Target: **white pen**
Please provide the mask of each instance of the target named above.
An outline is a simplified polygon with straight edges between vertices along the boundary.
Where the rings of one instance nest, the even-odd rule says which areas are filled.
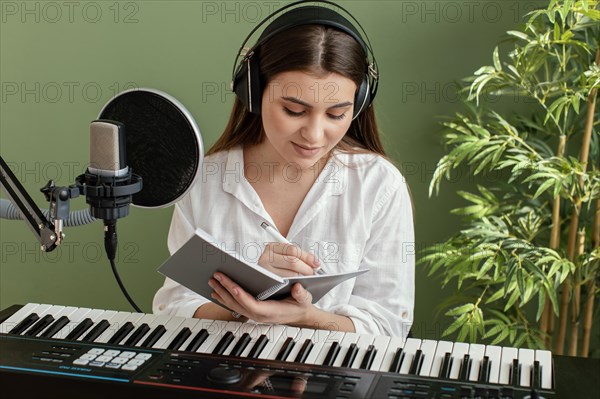
[[[274,228],[266,222],[262,222],[261,227],[269,233],[270,233],[273,238],[278,242],[281,243],[294,245],[290,242],[283,236]],[[322,270],[321,266],[315,270],[314,274],[322,274],[326,273]]]

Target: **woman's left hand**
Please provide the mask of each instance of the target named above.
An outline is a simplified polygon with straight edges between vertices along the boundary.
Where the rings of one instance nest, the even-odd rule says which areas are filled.
[[[310,319],[311,312],[316,309],[312,302],[312,295],[299,283],[294,284],[291,291],[291,296],[285,299],[279,300],[269,300],[261,301],[257,300],[244,290],[237,284],[222,273],[216,273],[209,281],[209,285],[214,290],[212,297],[225,306],[239,314],[260,323],[270,323],[296,325],[306,325]]]

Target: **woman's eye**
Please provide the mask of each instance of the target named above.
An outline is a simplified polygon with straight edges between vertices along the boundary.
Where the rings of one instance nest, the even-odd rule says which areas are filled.
[[[345,118],[346,117],[346,113],[344,113],[340,115],[333,115],[329,114],[329,117],[332,119],[337,120],[341,120]]]
[[[302,112],[295,112],[291,110],[286,107],[283,107],[284,111],[289,115],[294,117],[298,117],[302,115],[304,113]]]

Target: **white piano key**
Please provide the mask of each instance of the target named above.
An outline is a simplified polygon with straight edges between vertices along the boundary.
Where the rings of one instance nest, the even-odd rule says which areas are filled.
[[[401,366],[399,373],[402,374],[408,374],[412,363],[414,359],[416,351],[420,348],[421,344],[421,340],[413,338],[407,338],[407,339],[404,345],[404,359]]]
[[[228,321],[222,330],[220,330],[219,335],[216,339],[214,339],[210,345],[205,349],[206,353],[212,353],[215,348],[219,343],[219,342],[224,335],[229,332],[233,333],[235,335],[238,329],[242,326],[242,322],[232,321]],[[231,342],[227,347],[231,346]],[[200,348],[197,352],[201,352]]]
[[[49,305],[42,305],[35,303],[28,303],[22,307],[18,310],[1,324],[0,325],[0,333],[6,334],[22,321],[26,317],[32,313],[38,313],[34,310],[42,306],[51,306]]]
[[[132,314],[129,312],[118,311],[112,318],[107,320],[110,325],[94,342],[99,343],[105,343],[119,330],[129,317]]]
[[[438,341],[426,339],[422,341],[420,348],[423,354],[423,359],[421,369],[417,375],[424,376],[430,376],[431,369],[436,351]]]
[[[520,370],[521,368],[519,385],[527,387],[531,387],[531,374],[535,357],[535,353],[533,349],[528,349],[520,348],[518,351],[518,355]]]
[[[485,356],[488,356],[490,364],[489,383],[498,383],[499,379],[499,375],[502,353],[502,347],[493,345],[487,345],[485,352]]]
[[[387,349],[390,342],[391,338],[390,336],[376,336],[373,342],[373,344],[377,352],[369,369],[370,370],[379,370],[383,361]]]
[[[196,319],[191,319],[177,316],[173,316],[168,320],[166,324],[162,324],[165,328],[165,332],[152,347],[156,349],[165,349],[178,332],[181,325],[185,322],[193,323],[193,322],[198,320]],[[156,324],[155,328],[159,326]]]
[[[400,337],[392,337],[389,342],[388,347],[385,354],[380,367],[378,371],[388,372],[392,364],[394,357],[396,353],[399,348],[403,348],[405,341]]]
[[[356,333],[347,332],[344,337],[340,343],[340,350],[337,356],[333,365],[335,367],[341,367],[341,366],[351,344],[356,343],[361,335]]]
[[[288,355],[285,361],[293,362],[297,356],[301,349],[306,339],[312,339],[315,331],[314,329],[305,328],[301,328],[297,335],[294,339],[295,343],[294,346]]]
[[[295,339],[300,332],[300,328],[289,326],[285,326],[285,328],[277,342],[273,346],[265,359],[275,360],[278,354],[282,348],[287,338]]]
[[[204,319],[197,319],[193,318],[191,319],[186,319],[176,330],[173,334],[170,334],[170,338],[166,345],[167,348],[175,338],[179,332],[185,328],[189,328],[191,333],[189,337],[185,340],[178,350],[181,351],[186,351],[186,348],[190,345],[192,341],[196,336],[202,329],[206,329],[207,333],[210,327],[214,320]]]
[[[69,317],[69,323],[56,333],[53,338],[58,339],[63,339],[78,325],[84,320],[86,315],[90,313],[93,310],[89,308],[77,308]]]
[[[69,320],[71,319],[71,315],[76,312],[78,308],[76,307],[69,306],[65,306],[59,311],[55,314],[53,315],[54,317],[54,322],[49,325],[45,328],[39,333],[36,335],[38,336],[42,335],[50,326],[60,318],[64,316],[65,318],[66,316]],[[56,334],[51,338],[55,339],[57,338]],[[66,326],[62,328],[64,329]]]
[[[153,315],[154,317],[147,323],[150,329],[135,345],[136,347],[140,347],[143,343],[155,329],[160,325],[165,326],[172,317],[173,316],[167,315]],[[167,332],[164,333],[167,334]]]
[[[502,347],[502,352],[500,366],[498,384],[509,384],[510,374],[510,370],[513,360],[514,359],[518,359],[518,349],[511,347]]]
[[[133,333],[135,333],[139,326],[140,326],[145,323],[149,325],[153,320],[157,318],[157,315],[151,314],[143,314],[143,316],[136,321],[132,323],[134,327],[132,331],[131,331],[121,340],[120,345],[124,345],[126,341],[130,338]],[[148,333],[144,334],[147,335]],[[138,343],[140,343],[139,340]]]
[[[235,332],[235,337],[234,339],[226,349],[223,355],[228,356],[229,354],[230,356],[232,351],[235,347],[239,341],[242,336],[246,333],[251,336],[252,331],[254,330],[255,326],[254,324],[244,323],[243,322],[239,329]],[[245,349],[251,344],[249,342]]]
[[[478,381],[479,373],[481,366],[482,361],[485,354],[485,345],[479,344],[470,344],[469,350],[469,354],[471,365],[470,372],[468,378],[471,381]]]
[[[228,322],[221,320],[216,320],[209,326],[211,327],[207,330],[209,334],[207,338],[197,350],[196,352],[205,353],[209,353],[209,347],[212,348],[217,344],[221,337],[221,332],[226,326]]]
[[[326,330],[316,329],[312,339],[314,345],[304,362],[306,364],[315,364],[317,358],[322,350],[324,346],[328,342],[328,338],[331,332],[332,331]]]
[[[359,369],[361,365],[366,353],[369,346],[372,345],[375,338],[375,336],[366,334],[361,334],[357,342],[358,351],[356,356],[353,362],[351,363],[350,368]]]
[[[258,357],[260,359],[269,359],[270,355],[274,348],[282,339],[283,334],[286,330],[286,325],[273,325],[269,330],[267,336],[269,341],[268,342]]]
[[[453,342],[445,341],[438,341],[436,349],[431,367],[429,374],[430,377],[438,378],[440,376],[442,364],[446,353],[452,353],[453,348],[454,344]]]
[[[107,320],[107,322],[117,315],[118,312],[113,310],[93,310],[87,315],[94,323],[89,329],[84,332],[81,336],[77,338],[77,341],[81,341],[97,324],[103,320]]]
[[[469,349],[469,344],[465,343],[458,342],[454,343],[452,353],[451,351],[452,365],[450,371],[449,378],[455,380],[459,378],[460,367],[465,354],[467,354]]]
[[[552,355],[550,351],[546,350],[535,350],[535,360],[539,361],[541,373],[541,388],[546,389],[553,389],[552,382]]]
[[[318,354],[315,353],[316,357],[309,362],[308,358],[306,363],[313,364],[322,365],[333,343],[338,342],[336,343],[341,343],[346,333],[341,331],[331,331],[328,335],[324,343],[320,346],[320,350]]]

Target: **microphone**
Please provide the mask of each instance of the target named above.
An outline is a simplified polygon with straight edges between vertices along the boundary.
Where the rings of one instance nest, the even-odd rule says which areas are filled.
[[[114,120],[101,119],[93,121],[90,125],[90,164],[85,173],[76,178],[76,184],[81,194],[85,196],[92,216],[97,219],[102,219],[104,223],[104,235],[105,249],[109,260],[114,261],[117,248],[117,238],[116,225],[117,219],[128,216],[133,195],[142,189],[142,178],[132,173],[126,162],[125,135],[125,128],[123,124]]]

